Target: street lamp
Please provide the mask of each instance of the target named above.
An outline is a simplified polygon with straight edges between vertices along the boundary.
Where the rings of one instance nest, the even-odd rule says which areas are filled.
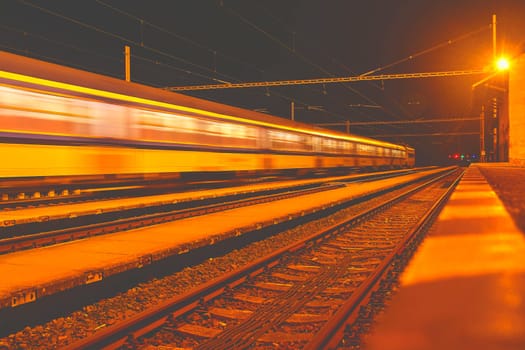
[[[498,71],[505,71],[509,69],[510,68],[510,64],[509,60],[505,57],[500,57],[495,63],[496,67]]]

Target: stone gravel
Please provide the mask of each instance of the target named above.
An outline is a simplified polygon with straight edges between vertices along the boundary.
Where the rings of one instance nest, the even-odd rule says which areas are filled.
[[[253,243],[242,249],[231,252],[223,256],[209,259],[203,263],[189,267],[169,276],[142,283],[125,292],[84,307],[64,317],[57,318],[45,324],[26,328],[16,333],[0,339],[0,350],[7,349],[55,349],[60,348],[134,315],[168,299],[181,294],[199,285],[249,263],[278,249],[293,243],[321,229],[344,219],[370,206],[374,200],[378,203],[384,201],[384,197],[356,205],[319,220],[312,222],[278,234],[267,239]],[[389,193],[387,197],[392,197],[405,190],[399,190]]]

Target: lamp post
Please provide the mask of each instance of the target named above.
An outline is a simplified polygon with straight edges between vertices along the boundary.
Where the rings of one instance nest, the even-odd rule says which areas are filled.
[[[499,160],[500,161],[505,160],[507,152],[499,146],[500,141],[505,139],[504,135],[501,135],[501,129],[500,125],[504,116],[507,111],[508,87],[508,71],[510,67],[510,61],[506,58],[502,57],[494,61],[494,72],[471,86],[473,91],[482,84],[487,90],[496,91],[488,101],[486,99],[482,102],[480,116],[480,162]],[[489,144],[485,142],[489,133],[491,141]],[[488,111],[492,114],[488,120],[485,115]],[[490,149],[489,156],[487,153],[487,145]],[[504,95],[498,97],[499,92]]]
[[[484,115],[485,113],[484,106],[483,103],[481,107],[480,122],[480,162],[484,163],[486,160],[485,139],[485,119]]]

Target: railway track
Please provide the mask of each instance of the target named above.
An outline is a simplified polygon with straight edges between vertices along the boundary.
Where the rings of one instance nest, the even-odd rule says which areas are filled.
[[[13,194],[0,194],[0,209],[5,210],[17,210],[19,209],[71,204],[132,197],[166,193],[173,190],[173,186],[164,188],[160,187],[150,188],[146,186],[137,185],[135,186],[126,186],[104,187],[97,188],[93,187],[58,190],[51,190],[45,189],[26,192],[21,191]],[[17,191],[13,188],[12,191]]]
[[[176,191],[181,192],[243,185],[241,181],[205,181],[193,183],[175,183],[162,185],[156,184],[152,186],[146,183],[134,185],[119,185],[100,187],[96,187],[96,184],[81,184],[80,188],[58,190],[52,189],[35,189],[29,192],[20,191],[16,192],[16,189],[11,189],[14,193],[6,193],[2,194],[0,189],[0,209],[5,210],[15,210],[25,208],[43,207],[48,206],[90,202],[115,199],[146,196],[170,193]]]
[[[343,184],[327,184],[313,187],[309,186],[290,189],[238,195],[180,203],[173,203],[156,207],[141,208],[123,211],[117,211],[109,213],[95,213],[77,220],[73,218],[66,218],[65,228],[46,231],[46,221],[31,225],[31,229],[24,231],[19,228],[10,232],[0,232],[1,236],[6,238],[0,239],[0,253],[7,253],[30,248],[74,240],[102,234],[106,234],[192,217],[203,215],[235,208],[285,199],[308,194],[330,190],[344,186]],[[50,229],[60,225],[54,222],[49,224]],[[85,224],[79,226],[78,220]]]
[[[341,342],[355,342],[364,321],[369,320],[372,312],[367,304],[370,299],[378,305],[378,299],[388,293],[388,286],[400,265],[406,262],[416,243],[460,178],[460,171],[456,170],[422,185],[414,186],[386,201],[307,237],[190,291],[117,324],[106,328],[81,341],[71,344],[68,348],[113,348],[121,346],[144,347],[149,346],[191,347],[199,349],[263,348],[306,348],[310,349],[333,348]]]
[[[24,188],[24,181],[19,181],[14,183],[8,188],[10,192],[6,192],[6,188],[0,189],[0,210],[15,210],[19,209],[88,202],[124,198],[137,197],[178,192],[183,192],[239,186],[257,183],[270,183],[279,180],[294,180],[291,178],[282,176],[251,179],[207,180],[192,182],[174,182],[162,184],[137,183],[133,184],[116,184],[108,185],[100,184],[78,183],[76,187],[74,185],[59,187],[46,187],[38,188],[36,184],[29,188]],[[415,170],[409,169],[357,175],[352,175],[354,181],[385,178],[413,172]],[[317,178],[321,183],[323,178]]]
[[[131,229],[212,213],[240,207],[290,198],[313,193],[331,190],[344,186],[345,182],[363,181],[373,179],[380,179],[399,175],[398,172],[393,174],[377,174],[361,176],[337,183],[321,182],[274,189],[270,188],[258,191],[244,192],[215,197],[210,197],[177,201],[162,201],[147,205],[138,205],[128,208],[117,207],[102,211],[97,209],[82,215],[77,215],[67,213],[61,218],[52,220],[45,216],[27,223],[4,223],[0,228],[0,254],[6,253],[74,240],[102,234],[106,234]]]

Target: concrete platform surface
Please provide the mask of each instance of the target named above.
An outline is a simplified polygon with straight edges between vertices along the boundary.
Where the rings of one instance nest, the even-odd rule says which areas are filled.
[[[401,277],[401,287],[365,341],[365,350],[417,350],[459,349],[464,350],[525,349],[525,236],[514,224],[508,213],[481,173],[478,165],[470,165],[455,191]]]

